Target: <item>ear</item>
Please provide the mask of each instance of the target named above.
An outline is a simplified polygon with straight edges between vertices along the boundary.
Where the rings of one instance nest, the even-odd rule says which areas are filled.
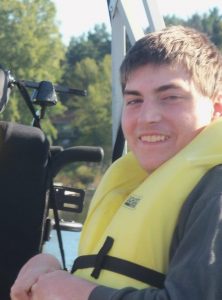
[[[222,116],[222,92],[220,93],[215,97],[214,103],[213,107],[214,105],[214,111],[213,118],[216,119],[217,119],[217,118]]]

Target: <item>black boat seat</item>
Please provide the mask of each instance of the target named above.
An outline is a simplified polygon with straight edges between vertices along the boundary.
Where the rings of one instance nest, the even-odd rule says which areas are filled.
[[[47,197],[46,197],[48,186],[47,177],[48,169],[47,165],[48,159],[49,144],[43,133],[40,129],[34,127],[8,122],[1,121],[0,124],[0,240],[0,300],[6,300],[10,299],[10,288],[23,264],[31,257],[41,251],[44,225],[47,203]]]

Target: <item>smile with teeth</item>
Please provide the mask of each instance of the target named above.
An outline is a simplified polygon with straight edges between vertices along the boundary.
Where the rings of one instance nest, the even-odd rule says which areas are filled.
[[[169,137],[164,135],[149,135],[145,136],[141,136],[140,139],[143,142],[147,142],[151,143],[160,142],[166,141]]]

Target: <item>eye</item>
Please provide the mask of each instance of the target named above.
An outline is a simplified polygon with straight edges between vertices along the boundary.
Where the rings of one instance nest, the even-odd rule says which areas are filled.
[[[181,99],[183,97],[179,95],[168,95],[170,96],[166,96],[161,99],[164,101],[176,101]]]
[[[126,104],[127,106],[136,105],[141,103],[144,101],[141,99],[138,98],[134,99],[126,99]]]

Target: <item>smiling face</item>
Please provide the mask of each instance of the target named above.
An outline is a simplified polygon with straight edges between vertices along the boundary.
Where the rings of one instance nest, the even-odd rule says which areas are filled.
[[[172,157],[188,144],[201,130],[213,120],[215,113],[215,109],[213,101],[209,98],[202,95],[195,86],[189,75],[181,65],[173,68],[168,65],[151,65],[149,64],[132,71],[126,83],[125,89],[123,93],[124,99],[124,104],[122,116],[122,128],[129,147],[136,157],[142,167],[150,173]]]

